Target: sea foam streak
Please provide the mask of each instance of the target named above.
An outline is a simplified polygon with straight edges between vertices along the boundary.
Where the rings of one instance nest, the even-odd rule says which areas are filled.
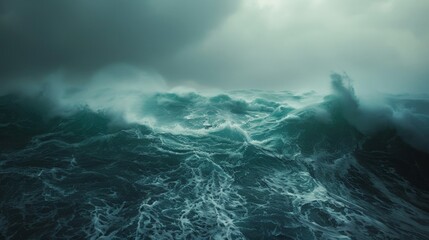
[[[287,238],[296,239],[400,239],[404,238],[423,239],[429,235],[428,175],[428,98],[389,95],[376,102],[358,98],[351,87],[344,83],[344,76],[332,75],[333,93],[325,97],[314,93],[273,92],[250,90],[203,94],[192,91],[168,91],[154,83],[151,88],[140,91],[134,86],[100,87],[96,80],[84,88],[62,86],[43,88],[39,94],[9,94],[0,98],[1,156],[0,160],[1,210],[0,217],[1,233],[4,238],[62,238],[207,239]]]

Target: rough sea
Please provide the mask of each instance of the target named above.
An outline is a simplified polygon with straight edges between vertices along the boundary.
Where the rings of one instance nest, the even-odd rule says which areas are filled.
[[[0,96],[0,239],[282,239],[429,239],[429,96],[381,94],[372,99],[363,99],[338,75],[333,75],[331,93],[244,90],[204,93],[196,91],[145,91],[105,87],[96,91],[69,89],[60,97],[47,91],[29,94],[11,92]]]

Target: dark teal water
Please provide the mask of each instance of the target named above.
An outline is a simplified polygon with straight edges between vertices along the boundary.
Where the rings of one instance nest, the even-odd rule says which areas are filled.
[[[7,95],[0,98],[0,232],[3,239],[429,239],[429,194],[427,141],[428,99],[386,96],[385,108],[365,108],[351,90],[334,81],[334,94],[322,97],[314,93],[296,94],[290,92],[236,91],[219,94],[201,94],[193,92],[157,92],[134,97],[133,106],[118,104],[114,110],[107,108],[94,109],[91,104],[75,106],[66,112],[58,112],[58,102],[39,96]]]

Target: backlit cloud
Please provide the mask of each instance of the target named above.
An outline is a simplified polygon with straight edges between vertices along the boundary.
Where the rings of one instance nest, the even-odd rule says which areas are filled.
[[[424,0],[397,1],[393,0],[329,0],[290,0],[202,1],[191,0],[173,1],[162,0],[130,1],[85,1],[81,0],[69,1],[44,0],[40,1],[2,0],[0,14],[0,52],[1,80],[14,79],[18,77],[35,78],[60,69],[77,79],[87,74],[92,74],[113,64],[125,64],[159,73],[170,85],[192,84],[225,88],[318,89],[329,88],[328,77],[332,71],[347,72],[355,82],[357,89],[372,89],[389,92],[401,91],[416,92],[429,92],[429,22],[425,19],[429,8],[429,2]]]

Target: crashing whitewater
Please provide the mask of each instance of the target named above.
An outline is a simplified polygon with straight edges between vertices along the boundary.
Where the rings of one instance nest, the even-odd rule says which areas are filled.
[[[36,94],[12,92],[0,97],[0,205],[0,233],[3,239],[82,239],[358,239],[427,239],[429,232],[429,96],[384,95],[375,100],[358,99],[351,86],[344,83],[344,76],[332,75],[333,93],[325,96],[313,92],[303,93],[249,90],[204,94],[193,91],[170,91],[111,88],[65,89],[60,96],[45,88]]]

